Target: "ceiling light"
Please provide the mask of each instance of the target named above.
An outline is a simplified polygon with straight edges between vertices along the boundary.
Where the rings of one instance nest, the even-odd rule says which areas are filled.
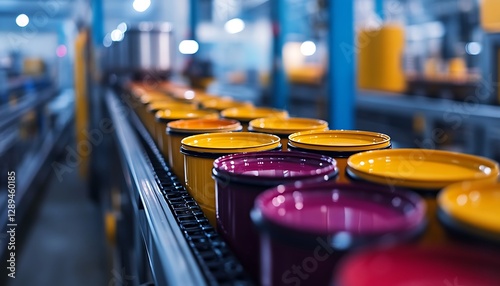
[[[135,0],[133,3],[133,8],[138,12],[143,12],[147,10],[150,6],[151,2],[150,0]]]
[[[21,14],[17,16],[16,20],[16,24],[20,27],[24,27],[28,25],[29,23],[29,17],[25,14]]]
[[[305,56],[309,56],[313,55],[316,51],[316,45],[311,41],[306,41],[301,44],[300,49],[301,53]]]
[[[125,33],[127,31],[128,27],[126,23],[123,22],[121,23],[117,26],[117,29],[121,31],[123,33]]]
[[[198,51],[199,47],[199,45],[196,41],[192,40],[182,40],[179,45],[179,49],[180,53],[185,54],[194,54]]]
[[[119,41],[123,40],[124,36],[123,32],[117,29],[116,29],[111,32],[111,40],[115,42],[119,42]]]
[[[243,20],[238,18],[234,18],[226,22],[224,26],[225,30],[230,34],[235,34],[240,32],[244,30],[245,26],[245,24]]]
[[[109,33],[104,37],[103,42],[104,47],[110,47],[112,44],[111,36]]]
[[[466,52],[470,55],[477,55],[481,53],[482,49],[482,47],[480,43],[476,42],[471,42],[466,44]]]

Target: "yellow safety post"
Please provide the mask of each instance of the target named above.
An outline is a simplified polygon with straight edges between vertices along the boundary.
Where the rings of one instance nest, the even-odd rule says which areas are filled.
[[[89,146],[87,138],[84,136],[85,132],[88,128],[89,122],[88,123],[89,113],[88,109],[87,70],[87,51],[89,36],[87,30],[83,30],[77,37],[75,43],[75,63],[74,67],[75,81],[75,122],[76,148],[79,158],[79,172],[82,178],[87,178],[89,165],[89,161],[91,150],[91,145],[89,150]]]

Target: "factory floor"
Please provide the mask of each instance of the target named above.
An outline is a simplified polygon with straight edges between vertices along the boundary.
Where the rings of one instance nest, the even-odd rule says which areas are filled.
[[[86,194],[86,183],[81,180],[76,169],[72,172],[65,172],[60,182],[53,172],[45,185],[44,195],[39,203],[38,213],[34,214],[32,224],[21,247],[19,262],[16,272],[16,278],[7,280],[7,286],[26,286],[30,285],[45,286],[56,286],[61,285],[68,286],[109,285],[111,274],[109,259],[99,206],[91,201]]]

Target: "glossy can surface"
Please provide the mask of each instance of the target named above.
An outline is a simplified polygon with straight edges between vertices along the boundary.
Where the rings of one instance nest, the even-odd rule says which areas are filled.
[[[146,124],[147,120],[148,112],[148,105],[154,101],[168,101],[169,97],[165,94],[154,90],[141,90],[140,92],[134,93],[136,97],[135,101],[133,103],[133,108],[137,113],[142,122]]]
[[[294,133],[303,131],[320,130],[328,130],[328,123],[323,120],[308,118],[300,118],[296,117],[284,118],[269,117],[267,118],[261,118],[255,119],[249,122],[249,131],[267,133],[277,135],[281,137],[281,141],[283,148],[283,150],[287,150],[288,140],[288,136]]]
[[[198,118],[211,119],[215,119],[219,117],[218,113],[214,111],[198,110],[185,110],[179,109],[175,110],[165,109],[156,112],[155,117],[156,122],[155,127],[156,140],[155,140],[167,161],[168,163],[168,152],[169,148],[168,143],[168,135],[166,131],[167,125],[170,122],[182,119],[194,119]]]
[[[247,102],[235,101],[229,97],[218,97],[220,98],[215,98],[201,99],[200,102],[201,107],[207,109],[214,109],[220,111],[231,108],[240,107],[253,107],[253,104],[251,102]]]
[[[187,120],[181,120],[173,121],[167,124],[167,135],[168,144],[167,142],[168,154],[168,162],[174,173],[184,185],[184,159],[182,153],[180,153],[181,143],[182,139],[192,135],[205,133],[226,132],[239,131],[242,129],[241,125],[238,121],[225,119],[191,119]]]
[[[429,226],[427,232],[423,238],[422,244],[447,244],[447,238],[444,230],[437,218],[437,206],[436,197],[441,189],[451,184],[467,180],[495,182],[499,174],[498,164],[494,161],[481,157],[453,152],[428,149],[394,149],[392,150],[378,150],[355,154],[348,159],[348,173],[363,181],[390,186],[411,188],[425,196],[428,209]]]
[[[419,234],[425,225],[425,204],[420,196],[412,192],[368,185],[340,184],[333,182],[323,183],[281,186],[268,190],[257,197],[252,215],[252,219],[259,228],[261,237],[261,284],[266,285],[287,285],[293,281],[303,282],[309,285],[325,285],[329,282],[332,270],[340,258],[353,249],[370,245],[387,244],[410,240]],[[307,270],[307,280],[303,281],[292,271],[295,265]]]
[[[368,181],[385,184],[389,179],[393,185],[404,187],[437,190],[457,182],[469,180],[484,180],[493,182],[497,180],[499,173],[499,168],[497,162],[482,157],[453,152],[428,149],[394,149],[392,150],[380,150],[356,154],[350,157],[348,161],[349,170],[353,172],[356,176]]]
[[[263,107],[237,107],[233,108],[226,109],[221,112],[221,117],[231,119],[237,120],[241,122],[243,127],[243,131],[248,131],[248,124],[251,120],[259,118],[272,117],[277,117],[284,118],[288,117],[288,112],[285,110]]]
[[[270,134],[246,132],[233,132],[229,133],[224,133],[202,134],[188,137],[182,140],[182,146],[187,150],[202,153],[217,153],[224,154],[248,152],[272,150],[280,145],[279,137]]]
[[[145,124],[148,130],[153,137],[153,138],[157,138],[160,134],[156,134],[156,120],[155,115],[157,111],[162,110],[197,110],[196,104],[190,103],[183,103],[171,100],[172,101],[166,100],[161,100],[154,100],[149,103],[146,107],[147,111],[146,120]]]
[[[259,133],[241,132],[227,132],[223,133],[212,133],[195,135],[184,138],[181,142],[181,151],[184,156],[185,178],[186,189],[198,203],[213,226],[216,226],[215,203],[215,183],[211,175],[214,160],[221,156],[236,153],[264,151],[274,150],[281,147],[279,137],[272,135]]]
[[[316,130],[294,133],[289,136],[288,149],[300,151],[317,153],[333,157],[337,160],[339,171],[339,182],[349,182],[345,175],[348,157],[356,153],[370,150],[385,149],[391,148],[390,136],[380,133],[355,130]]]
[[[325,181],[335,177],[337,172],[335,159],[319,155],[299,152],[290,152],[270,151],[265,152],[234,154],[221,157],[215,160],[212,174],[216,182],[216,206],[217,226],[220,233],[225,239],[248,271],[257,279],[259,271],[259,237],[251,222],[249,215],[254,203],[255,198],[264,191],[280,184],[287,184],[299,181]]]
[[[333,277],[331,285],[354,286],[372,286],[375,280],[377,285],[452,285],[469,286],[486,285],[491,286],[500,285],[500,276],[498,272],[500,268],[500,259],[498,254],[485,252],[479,249],[469,248],[465,245],[448,245],[446,246],[434,247],[400,246],[392,248],[383,248],[367,250],[353,255],[341,263],[341,267],[336,271],[337,275]]]
[[[441,223],[451,230],[454,235],[464,234],[465,237],[472,238],[478,244],[482,244],[482,241],[488,240],[500,246],[500,183],[468,182],[468,181],[451,185],[445,188],[438,196],[438,204]]]

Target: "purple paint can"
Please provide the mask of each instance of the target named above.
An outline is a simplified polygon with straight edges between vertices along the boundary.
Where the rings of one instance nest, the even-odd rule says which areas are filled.
[[[332,158],[321,155],[301,152],[275,151],[261,152],[235,154],[221,157],[215,160],[212,175],[216,182],[216,211],[217,225],[219,232],[225,239],[248,272],[257,280],[259,279],[259,235],[250,218],[250,212],[254,204],[255,198],[264,191],[279,185],[300,182],[320,182],[330,180],[337,175],[336,161]]]
[[[416,239],[426,227],[424,200],[418,194],[405,190],[392,190],[388,188],[358,184],[341,184],[333,182],[320,183],[279,186],[265,192],[258,196],[251,214],[252,220],[259,229],[261,242],[261,275],[260,284],[265,285],[327,285],[339,259],[352,250],[373,245],[386,245]]]

